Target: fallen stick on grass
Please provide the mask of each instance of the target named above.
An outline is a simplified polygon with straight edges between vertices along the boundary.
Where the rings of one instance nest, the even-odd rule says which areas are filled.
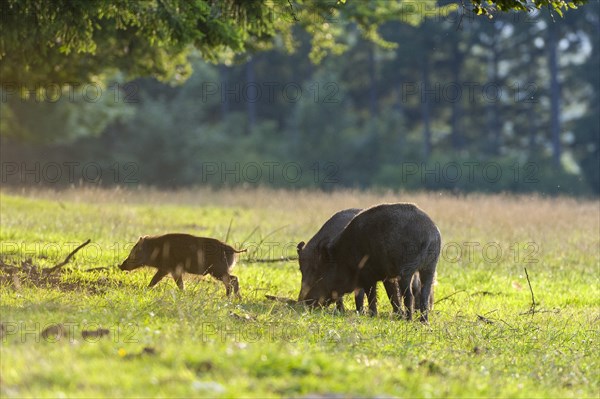
[[[49,269],[45,269],[44,272],[49,274],[61,268],[68,263],[75,254],[81,249],[87,245],[91,242],[91,239],[89,239],[80,245],[74,250],[69,254],[67,256],[62,262]]]
[[[445,300],[446,300],[459,293],[466,292],[466,290],[460,290],[453,292],[453,293],[435,301],[434,304],[436,304]]]
[[[271,263],[284,262],[289,261],[298,260],[298,257],[280,257],[282,258],[268,259],[250,259],[252,258],[246,259],[247,264],[248,263]]]
[[[90,272],[97,271],[109,270],[109,267],[94,267],[96,268],[92,268],[84,270],[82,271],[86,272]]]
[[[294,304],[298,304],[299,302],[295,300],[288,298],[280,297],[266,294],[265,296],[267,299],[274,300],[274,301],[286,303],[291,305]]]
[[[531,295],[532,303],[530,309],[528,313],[534,314],[536,311],[536,304],[534,294],[526,266],[524,269],[527,280]]]

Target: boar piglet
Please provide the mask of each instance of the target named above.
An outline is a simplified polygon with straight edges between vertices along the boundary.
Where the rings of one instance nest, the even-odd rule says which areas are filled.
[[[427,214],[413,204],[398,203],[379,205],[365,210],[356,215],[338,236],[332,242],[320,249],[320,256],[323,260],[321,268],[310,276],[302,287],[300,300],[307,301],[312,304],[327,304],[338,299],[340,295],[351,292],[360,287],[364,288],[373,287],[378,281],[399,280],[400,295],[404,300],[405,318],[412,319],[414,301],[412,285],[414,276],[418,271],[421,284],[419,307],[421,311],[421,320],[427,323],[437,264],[441,248],[441,236],[437,227]]]
[[[167,234],[155,236],[145,236],[140,238],[132,249],[127,259],[119,266],[121,270],[129,271],[144,266],[150,266],[158,269],[148,287],[152,287],[170,273],[178,286],[183,291],[183,272],[201,275],[209,274],[223,282],[226,288],[227,297],[232,292],[239,296],[239,286],[237,277],[229,274],[236,261],[236,254],[247,250],[239,251],[228,245],[216,239],[203,237],[199,237],[187,234]]]

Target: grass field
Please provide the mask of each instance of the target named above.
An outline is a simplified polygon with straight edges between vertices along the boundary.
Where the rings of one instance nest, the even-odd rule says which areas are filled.
[[[53,278],[41,279],[4,268],[0,273],[1,323],[0,395],[4,397],[141,397],[155,396],[258,397],[301,396],[342,397],[598,397],[600,393],[600,292],[600,202],[561,198],[428,194],[347,191],[332,193],[255,190],[161,192],[153,190],[107,190],[78,188],[67,190],[3,190],[0,194],[0,260],[11,265],[52,267],[88,238],[92,240]],[[265,294],[296,298],[300,287],[300,272],[294,259],[264,264],[250,259],[274,259],[295,255],[296,242],[309,239],[332,213],[341,209],[398,201],[416,202],[440,227],[444,247],[438,268],[437,301],[428,326],[395,319],[383,289],[379,289],[380,315],[373,318],[351,312],[335,313],[333,308],[313,311],[265,299]],[[225,239],[229,231],[228,244],[249,248],[233,271],[239,277],[242,299],[226,299],[224,286],[210,277],[185,276],[186,290],[180,293],[172,279],[165,279],[152,289],[146,288],[154,271],[147,268],[125,274],[116,268],[140,235],[180,232]],[[82,337],[82,331],[109,329],[105,337]],[[64,325],[59,336],[42,334],[52,324]],[[527,268],[536,302],[535,312],[529,312],[533,300],[523,268]],[[346,307],[352,309],[354,300],[347,296]]]

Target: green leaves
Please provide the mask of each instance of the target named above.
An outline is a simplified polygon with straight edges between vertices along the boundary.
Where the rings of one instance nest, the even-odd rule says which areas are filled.
[[[344,0],[335,2],[310,0],[257,2],[238,0],[226,0],[215,2],[204,0],[118,0],[92,0],[81,2],[66,0],[43,2],[35,0],[5,0],[0,3],[0,10],[3,17],[0,22],[0,51],[2,86],[7,82],[33,87],[50,82],[89,81],[89,77],[117,67],[129,77],[152,75],[160,79],[169,79],[174,73],[173,59],[184,59],[191,47],[195,47],[206,60],[216,62],[229,52],[239,53],[268,49],[276,38],[283,38],[287,48],[292,48],[292,30],[299,25],[313,35],[311,60],[318,64],[328,53],[339,53],[345,50],[342,36],[346,26],[356,24],[367,39],[387,49],[395,46],[378,35],[379,25],[395,19],[415,26],[431,14],[444,15],[450,10],[456,8],[456,3],[440,7],[435,0],[397,2],[385,0],[348,2]],[[472,0],[474,14],[483,15],[512,10],[527,12],[531,6],[527,0]],[[532,4],[537,8],[547,7],[562,16],[564,11],[584,4],[586,0],[533,0]]]
[[[539,9],[548,8],[551,12],[555,12],[563,18],[563,12],[569,9],[575,9],[580,5],[587,3],[587,0],[573,0],[573,1],[557,0],[486,0],[484,5],[481,0],[471,0],[473,4],[473,12],[477,15],[490,15],[494,12],[498,11],[503,12],[513,11],[528,12],[533,8]]]

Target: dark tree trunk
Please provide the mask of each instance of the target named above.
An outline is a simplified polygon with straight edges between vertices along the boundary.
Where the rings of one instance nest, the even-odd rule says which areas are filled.
[[[378,103],[377,88],[376,65],[374,44],[370,44],[368,54],[368,63],[369,85],[370,83],[369,92],[369,105],[371,116],[376,116],[378,112]]]
[[[429,61],[427,51],[423,51],[422,64],[422,82],[423,90],[421,90],[421,114],[423,122],[423,155],[426,161],[429,158],[432,150],[431,145],[431,112],[430,108],[429,97],[426,93],[430,88],[430,82]]]
[[[548,25],[548,63],[550,75],[550,128],[553,157],[553,161],[556,166],[560,165],[560,161],[562,149],[560,139],[561,124],[560,117],[560,104],[561,90],[558,78],[558,28],[557,23],[549,20]]]
[[[248,123],[247,130],[247,134],[251,134],[256,124],[257,115],[256,106],[257,97],[256,93],[256,89],[254,87],[256,84],[254,70],[254,58],[252,57],[246,64],[246,86],[242,93],[246,95],[245,101],[247,102],[247,117]]]
[[[225,90],[221,90],[221,93],[226,92],[227,87],[229,84],[229,74],[228,67],[222,64],[220,64],[218,69],[220,82],[219,88],[225,88]],[[230,110],[230,105],[229,100],[227,95],[221,97],[221,117],[223,121],[227,118]]]
[[[536,152],[536,136],[537,126],[535,116],[535,111],[531,103],[526,103],[527,114],[528,116],[526,119],[528,134],[528,151],[530,156],[533,156]]]
[[[487,101],[487,117],[488,131],[491,135],[491,145],[490,152],[495,155],[500,154],[501,138],[501,130],[499,114],[500,108],[498,104],[500,99],[488,97],[484,100]],[[488,70],[488,84],[490,84],[498,90],[499,90],[499,82],[498,69],[499,57],[498,40],[495,36],[490,46],[490,50]],[[495,93],[493,90],[490,94]]]
[[[366,169],[371,174],[375,174],[381,163],[381,153],[379,143],[380,142],[379,138],[378,125],[374,119],[378,114],[377,72],[377,67],[375,57],[375,45],[369,42],[368,57],[369,92],[369,110],[372,120],[370,127],[369,137],[365,147],[367,153],[371,160]]]
[[[526,126],[528,138],[528,147],[529,157],[532,158],[536,155],[537,149],[537,139],[539,128],[539,119],[536,112],[536,106],[537,98],[526,98],[524,105],[526,117]],[[532,51],[530,50],[528,64],[530,65],[525,65],[527,82],[536,82],[536,69],[534,66],[535,61],[538,56]],[[531,28],[526,31],[526,38],[528,43],[532,43],[536,37]]]
[[[460,123],[462,110],[461,103],[461,96],[455,95],[454,90],[447,89],[443,91],[454,98],[449,97],[444,100],[452,102],[451,127],[451,140],[453,149],[458,150],[462,148],[463,142],[461,131],[461,125]],[[453,50],[454,56],[452,64],[452,81],[459,93],[462,87],[462,83],[460,73],[464,57],[464,54],[460,51],[458,36],[453,41]]]

